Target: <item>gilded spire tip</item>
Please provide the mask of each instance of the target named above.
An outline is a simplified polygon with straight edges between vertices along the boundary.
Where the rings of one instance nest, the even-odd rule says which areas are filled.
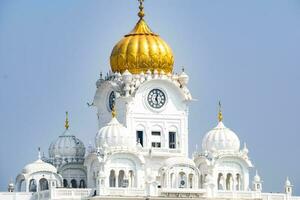
[[[221,102],[219,100],[219,107],[218,118],[219,122],[222,122],[223,119],[222,108]]]
[[[144,0],[138,0],[140,5],[139,6],[139,10],[140,10],[138,14],[138,16],[141,18],[139,19],[143,19],[144,15],[145,17],[143,2],[144,4]]]
[[[68,111],[66,111],[65,127],[67,131],[69,128],[69,124],[68,115]]]
[[[115,118],[117,114],[116,110],[115,109],[115,104],[113,104],[112,107],[112,118]]]

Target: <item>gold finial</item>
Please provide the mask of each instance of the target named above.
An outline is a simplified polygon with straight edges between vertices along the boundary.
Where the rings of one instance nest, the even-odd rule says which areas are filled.
[[[112,107],[112,117],[115,118],[117,114],[116,110],[115,109],[115,104],[113,104]]]
[[[222,110],[222,106],[220,100],[219,102],[219,106],[218,119],[220,123],[223,119]]]
[[[66,112],[65,126],[65,127],[68,131],[69,127],[69,123],[68,116],[68,112]]]
[[[139,11],[138,15],[140,18],[141,19],[145,16],[144,9],[143,11],[144,7],[143,5],[144,1],[145,0],[138,0],[140,5],[139,6],[140,11]]]

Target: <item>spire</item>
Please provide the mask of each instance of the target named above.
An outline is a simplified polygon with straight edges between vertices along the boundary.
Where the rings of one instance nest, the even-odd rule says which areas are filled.
[[[143,19],[144,15],[145,17],[143,2],[145,1],[143,0],[138,0],[140,5],[139,6],[139,10],[140,10],[138,14],[138,15],[140,18],[140,20]]]
[[[287,175],[285,185],[287,186],[291,186],[291,183],[288,176]]]
[[[38,160],[41,160],[41,156],[40,147],[38,147]]]
[[[69,128],[69,124],[68,115],[68,111],[66,111],[65,127],[67,131]]]
[[[222,107],[220,100],[219,102],[219,107],[218,118],[219,122],[222,122],[223,120]]]
[[[113,104],[112,107],[112,118],[115,118],[117,114],[116,110],[115,109],[115,104]]]

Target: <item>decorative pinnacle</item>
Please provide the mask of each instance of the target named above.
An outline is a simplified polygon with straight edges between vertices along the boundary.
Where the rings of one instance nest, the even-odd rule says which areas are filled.
[[[69,128],[69,124],[68,115],[68,111],[66,111],[65,127],[67,131]]]
[[[140,18],[141,19],[145,16],[144,9],[143,11],[144,7],[143,5],[144,1],[145,0],[138,0],[140,5],[139,6],[139,10],[140,10],[138,14],[138,15]]]
[[[219,106],[218,119],[220,123],[223,119],[222,108],[222,106],[220,100],[219,102]]]
[[[112,107],[112,117],[115,118],[117,114],[116,110],[115,109],[115,104],[113,104]]]
[[[38,146],[38,158],[40,161],[41,157],[40,146],[39,148]]]

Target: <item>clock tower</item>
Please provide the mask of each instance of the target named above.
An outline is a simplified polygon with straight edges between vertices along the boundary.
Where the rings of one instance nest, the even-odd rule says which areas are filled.
[[[114,104],[118,117],[118,121],[126,127],[138,146],[140,152],[156,171],[160,168],[164,160],[176,156],[188,156],[188,104],[193,99],[187,87],[189,77],[183,70],[178,74],[173,72],[174,59],[172,51],[166,42],[157,34],[151,31],[144,19],[143,5],[141,0],[140,5],[139,20],[132,31],[124,36],[115,46],[112,51],[110,59],[111,71],[104,78],[102,74],[96,84],[97,88],[93,103],[97,110],[98,122],[99,128],[105,126],[111,119],[111,112]]]

